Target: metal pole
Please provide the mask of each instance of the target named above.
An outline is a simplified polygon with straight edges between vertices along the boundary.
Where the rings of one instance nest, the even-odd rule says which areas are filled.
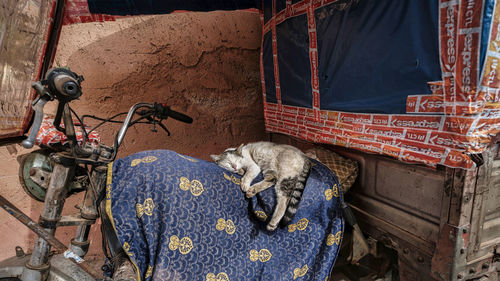
[[[65,201],[68,189],[67,187],[72,176],[73,178],[75,166],[70,164],[67,166],[60,164],[55,164],[53,170],[47,190],[42,211],[39,220],[39,225],[47,232],[52,235],[54,235]],[[50,245],[42,238],[38,236],[29,261],[24,268],[21,280],[46,280],[50,266],[49,259]]]
[[[83,203],[80,209],[81,217],[90,220],[94,220],[98,217],[98,213],[96,203],[100,194],[104,191],[106,180],[106,176],[107,168],[104,166],[100,166],[95,168],[94,168],[90,177],[90,184],[87,189]],[[71,250],[83,258],[87,254],[90,242],[88,238],[91,226],[92,225],[80,225],[77,230],[77,233],[74,239],[71,240]]]
[[[98,273],[92,270],[86,262],[68,249],[64,244],[57,239],[51,234],[46,231],[38,224],[31,219],[21,211],[5,198],[0,195],[0,206],[22,223],[34,232],[56,250],[57,253],[64,253],[64,256],[69,259],[74,263],[81,267],[83,270],[91,275],[96,279],[100,278]]]

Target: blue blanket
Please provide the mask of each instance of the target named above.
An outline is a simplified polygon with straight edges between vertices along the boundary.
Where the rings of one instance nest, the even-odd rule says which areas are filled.
[[[318,162],[314,162],[297,214],[291,224],[270,233],[264,228],[272,213],[274,204],[274,189],[270,188],[251,199],[246,199],[239,186],[240,177],[225,170],[212,163],[164,150],[142,152],[117,160],[109,166],[107,188],[107,212],[113,223],[120,241],[136,267],[140,280],[230,281],[243,280],[325,280],[330,273],[337,256],[342,237],[344,223],[340,207],[342,196],[336,176],[329,169]]]

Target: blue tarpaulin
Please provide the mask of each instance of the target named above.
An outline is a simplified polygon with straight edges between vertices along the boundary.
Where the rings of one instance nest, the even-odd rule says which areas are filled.
[[[91,13],[115,15],[134,15],[157,14],[163,14],[170,13],[177,10],[198,11],[229,10],[232,10],[254,8],[260,8],[261,1],[257,0],[216,0],[206,1],[164,0],[88,0],[89,9]]]
[[[431,93],[427,82],[442,80],[439,55],[439,24],[438,20],[439,0],[424,1],[416,0],[340,0],[314,8],[314,15],[318,56],[317,61],[317,73],[312,73],[310,58],[310,40],[308,30],[308,14],[300,13],[276,24],[276,45],[277,53],[273,55],[272,30],[266,30],[262,43],[266,98],[266,102],[310,108],[313,108],[312,77],[316,75],[319,83],[319,109],[352,112],[397,114],[406,113],[406,100],[409,95],[426,95]],[[256,8],[262,10],[265,24],[272,18],[273,8],[273,1],[246,0],[242,1],[190,1],[88,0],[91,13],[119,15],[156,14],[169,13],[176,10],[205,11]],[[481,68],[487,44],[494,0],[486,0],[483,15],[483,24],[480,56]],[[313,3],[318,1],[293,1],[275,0],[275,14],[302,2]],[[340,8],[344,3],[355,2],[345,8]],[[276,87],[280,88],[281,93],[277,96]],[[275,75],[280,79],[278,85]]]
[[[404,113],[406,106],[406,96],[431,93],[427,82],[441,80],[438,39],[438,1],[400,0],[362,0],[357,4],[340,11],[334,3],[314,10],[317,34],[319,88],[321,109],[356,112],[379,113]],[[312,108],[311,69],[309,59],[309,39],[306,13],[288,19],[276,26],[278,54],[278,62],[282,104]],[[264,35],[264,70],[266,81],[267,102],[276,102],[274,79],[274,68],[271,43],[271,31]],[[266,2],[263,14],[270,10],[270,3]]]

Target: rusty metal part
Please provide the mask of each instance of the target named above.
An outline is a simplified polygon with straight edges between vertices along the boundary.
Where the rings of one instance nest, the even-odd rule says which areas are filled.
[[[63,216],[61,216],[59,220],[57,222],[57,226],[76,226],[87,225],[91,225],[95,223],[95,219],[86,219],[81,217],[81,215],[77,213],[78,214],[74,214]]]
[[[105,187],[107,167],[96,167],[92,172],[90,176],[90,183],[87,189],[84,199],[83,203],[80,209],[81,215],[84,218],[91,219],[95,219],[98,217],[97,202],[99,195],[103,193],[103,188]]]
[[[438,246],[432,261],[432,275],[439,280],[447,280],[462,279],[465,273],[463,269],[456,265],[465,264],[466,259],[465,248],[468,243],[468,232],[463,230],[466,228],[458,228],[447,224],[442,227],[442,234],[438,241]]]
[[[467,280],[471,279],[497,281],[500,268],[500,206],[497,201],[500,196],[500,133],[482,154],[484,162],[478,169],[469,171],[441,167],[431,168],[418,165],[409,165],[390,159],[343,148],[339,149],[332,147],[334,151],[343,156],[356,160],[360,167],[358,180],[345,196],[355,215],[361,229],[369,238],[379,241],[387,247],[398,250],[399,280]],[[299,141],[286,137],[272,135],[274,141],[296,145]]]
[[[360,228],[359,228],[358,224],[357,224],[353,226],[353,233],[352,231],[353,239],[353,245],[351,254],[350,258],[350,262],[353,264],[357,264],[362,258],[371,253],[372,253],[371,249],[367,241],[362,233]]]
[[[15,248],[16,253],[16,257],[17,257],[21,258],[25,256],[24,250],[21,248],[23,247],[17,246]]]
[[[50,181],[50,177],[53,170],[53,164],[49,157],[51,151],[47,149],[39,149],[26,154],[20,155],[16,158],[19,163],[19,169],[18,174],[20,183],[26,193],[35,200],[43,202],[45,197],[48,186]]]
[[[468,249],[468,259],[473,260],[479,259],[493,252],[500,242],[500,225],[498,218],[500,215],[500,207],[497,200],[500,196],[500,158],[495,158],[500,151],[497,147],[496,151],[490,150],[485,151],[485,164],[478,171],[478,175],[475,190],[474,202],[472,202],[472,212],[470,222],[470,236],[472,243]]]
[[[59,164],[55,164],[53,170],[53,174],[51,178],[49,186],[47,190],[42,211],[40,217],[45,221],[52,221],[56,223],[59,219],[64,205],[70,179],[74,176],[75,164],[66,166]],[[41,237],[37,237],[30,260],[22,274],[21,279],[26,280],[30,280],[34,278],[38,279],[38,276],[46,273],[44,272],[34,269],[49,263],[49,253],[51,245],[46,240]],[[55,228],[42,228],[51,235],[55,235]]]
[[[78,233],[82,233],[81,232],[85,233],[84,235],[80,234],[77,235],[77,238],[72,239],[70,242],[70,249],[76,254],[82,258],[86,255],[89,249],[90,244],[90,240],[89,242],[88,237],[90,227],[88,227],[82,231],[78,231]],[[78,241],[77,239],[83,240],[84,241]],[[88,239],[87,240],[85,240],[84,239]]]
[[[57,252],[62,253],[66,252],[68,249],[63,243],[58,240],[51,234],[46,231],[17,208],[6,199],[0,195],[0,206],[17,219],[33,231],[42,239],[54,247]],[[75,260],[70,258],[70,260],[79,266],[85,271],[94,277],[99,279],[99,274],[93,271],[88,265],[85,261],[76,262]]]
[[[386,244],[398,251],[401,280],[430,280],[434,278],[441,280],[465,280],[487,276],[495,276],[494,269],[498,263],[492,260],[495,249],[500,247],[500,219],[500,208],[497,199],[500,195],[500,164],[498,144],[494,144],[483,153],[484,164],[476,170],[468,171],[438,167],[434,170],[426,167],[404,164],[388,159],[356,152],[340,153],[355,159],[360,163],[360,176],[357,183],[346,196],[352,207],[362,230],[375,239],[384,242],[384,235],[390,239]]]
[[[29,175],[31,179],[34,182],[42,187],[46,189],[47,188],[50,181],[51,172],[44,171],[43,169],[36,167],[34,167],[29,170]]]
[[[432,271],[434,276],[440,280],[464,280],[481,278],[485,276],[496,276],[492,264],[500,264],[493,259],[495,249],[500,245],[500,223],[498,219],[500,215],[500,209],[497,198],[500,194],[500,159],[495,158],[499,151],[498,144],[494,144],[483,153],[484,164],[479,169],[471,171],[454,170],[451,178],[448,211],[447,216],[442,224],[434,258]]]

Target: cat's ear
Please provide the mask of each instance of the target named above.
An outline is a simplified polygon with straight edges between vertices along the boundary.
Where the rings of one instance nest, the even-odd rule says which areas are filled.
[[[210,155],[210,157],[211,157],[213,161],[218,162],[220,160],[221,156],[219,155]]]
[[[237,148],[236,153],[240,156],[242,156],[242,152],[244,144],[242,144]]]

